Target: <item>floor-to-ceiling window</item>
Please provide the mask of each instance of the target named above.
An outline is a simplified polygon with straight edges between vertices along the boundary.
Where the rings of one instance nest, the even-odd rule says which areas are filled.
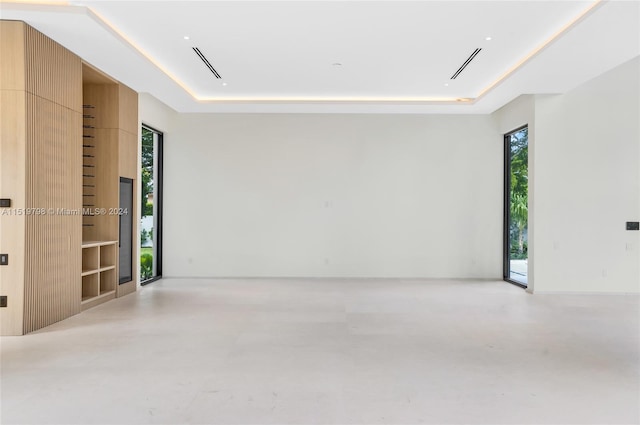
[[[528,283],[528,127],[525,126],[506,134],[504,138],[505,165],[504,194],[505,192],[504,206],[504,278],[510,282],[526,287]]]
[[[148,126],[142,126],[141,179],[141,208],[140,241],[141,245],[140,254],[140,279],[142,284],[149,283],[162,276],[162,143],[163,137],[162,133]]]

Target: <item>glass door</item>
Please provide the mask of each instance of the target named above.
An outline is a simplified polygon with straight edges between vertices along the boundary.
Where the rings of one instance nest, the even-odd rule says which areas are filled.
[[[143,126],[141,144],[141,212],[140,235],[140,280],[143,285],[158,279],[162,276],[162,153],[162,145],[163,137],[162,133],[147,126]]]
[[[525,287],[528,283],[528,127],[524,126],[509,133],[504,136],[505,167],[504,174],[504,192],[505,196],[504,203],[504,279],[512,283]]]

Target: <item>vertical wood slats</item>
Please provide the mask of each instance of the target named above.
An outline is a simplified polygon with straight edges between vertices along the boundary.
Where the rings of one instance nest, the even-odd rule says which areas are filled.
[[[2,127],[0,131],[0,190],[13,200],[12,207],[37,209],[40,214],[24,215],[8,220],[0,216],[0,248],[10,254],[11,265],[0,270],[0,290],[10,295],[9,306],[0,311],[1,335],[17,335],[33,331],[80,312],[81,299],[82,183],[82,127],[83,65],[78,57],[22,22],[0,21],[0,111]],[[113,80],[112,96],[106,95],[101,102],[112,110],[105,118],[104,126],[110,130],[111,156],[109,170],[105,176],[113,188],[105,207],[118,207],[118,172],[122,167],[118,153],[122,144],[123,124],[126,120],[127,131],[137,134],[137,93]],[[104,236],[116,234],[106,239],[117,239],[117,215],[113,217]],[[137,278],[126,287],[127,291],[135,291]],[[130,134],[125,144],[128,152],[138,151],[130,149]],[[128,168],[138,163],[129,161],[122,162]],[[73,214],[61,214],[61,210],[78,212]],[[125,284],[116,291],[121,295]],[[121,110],[126,103],[126,111]]]
[[[79,312],[80,273],[81,215],[65,215],[62,210],[77,211],[81,208],[80,158],[81,120],[80,114],[62,107],[42,98],[27,94],[26,170],[27,208],[46,209],[45,214],[31,215],[26,216],[26,243],[27,249],[25,259],[25,312],[24,331],[27,333],[68,317]]]
[[[24,333],[31,332],[80,312],[81,271],[81,214],[63,215],[62,210],[81,211],[81,199],[82,131],[81,62],[79,58],[50,39],[28,26],[25,35],[26,60],[25,87],[27,92],[26,115],[26,208],[44,209],[45,214],[26,216],[25,294],[24,313]]]
[[[82,67],[80,58],[51,39],[31,27],[26,26],[26,60],[25,89],[35,95],[80,113],[82,112]]]

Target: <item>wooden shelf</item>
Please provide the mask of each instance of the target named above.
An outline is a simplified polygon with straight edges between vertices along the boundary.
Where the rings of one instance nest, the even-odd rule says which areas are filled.
[[[86,248],[97,247],[107,245],[117,244],[119,242],[116,240],[110,240],[106,241],[83,241],[82,244],[82,249]]]
[[[81,304],[91,303],[95,305],[113,298],[116,290],[116,253],[117,241],[86,241],[82,243],[82,287]]]
[[[112,299],[115,294],[115,290],[112,290],[112,291],[101,293],[99,295],[91,297],[83,297],[81,303],[82,304],[87,304],[96,301],[102,300],[106,301]]]

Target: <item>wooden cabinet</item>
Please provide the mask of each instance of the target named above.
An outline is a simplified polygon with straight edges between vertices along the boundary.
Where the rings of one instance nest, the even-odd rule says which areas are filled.
[[[84,110],[83,119],[83,206],[84,210],[82,230],[83,252],[98,247],[101,262],[108,258],[107,264],[115,268],[108,270],[101,270],[97,278],[85,276],[83,271],[82,306],[83,310],[117,296],[125,295],[136,290],[137,280],[136,272],[129,282],[118,283],[118,244],[114,243],[120,236],[119,226],[120,220],[119,195],[120,177],[126,177],[137,181],[137,93],[87,64],[82,65],[83,79],[82,101]],[[136,240],[137,226],[133,226],[134,240]],[[136,211],[126,211],[135,217]]]
[[[10,265],[0,267],[0,294],[7,297],[7,307],[0,309],[0,335],[23,335],[64,319],[100,303],[136,290],[137,275],[123,285],[118,285],[118,214],[108,214],[119,209],[119,176],[137,179],[137,146],[138,140],[137,93],[119,82],[100,72],[71,52],[23,22],[15,21],[0,21],[0,160],[0,192],[3,198],[11,198],[11,210],[22,214],[0,214],[0,249],[11,257]],[[104,208],[106,213],[99,216],[85,215],[85,204],[91,208]]]

